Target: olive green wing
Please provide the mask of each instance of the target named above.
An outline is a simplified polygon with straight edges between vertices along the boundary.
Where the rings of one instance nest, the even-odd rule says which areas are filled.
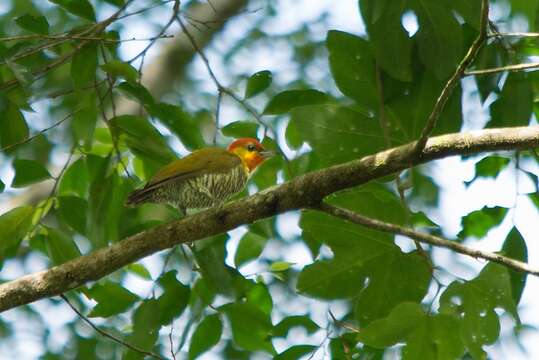
[[[146,185],[142,189],[136,190],[128,196],[127,204],[136,204],[144,201],[148,195],[156,189],[169,183],[181,180],[185,180],[209,173],[219,173],[226,172],[241,164],[241,160],[237,155],[233,154],[222,148],[206,148],[196,151],[185,157],[174,161],[159,170]]]
[[[208,173],[219,173],[226,172],[241,164],[241,159],[236,155],[231,153],[224,149],[220,148],[206,148],[196,151],[185,157],[174,161],[159,170],[145,187],[150,187],[167,182],[194,177]]]

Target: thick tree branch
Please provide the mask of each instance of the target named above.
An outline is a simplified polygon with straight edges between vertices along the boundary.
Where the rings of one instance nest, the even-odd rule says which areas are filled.
[[[487,31],[489,11],[489,0],[482,0],[482,4],[480,22],[480,27],[479,34],[470,47],[462,60],[453,74],[446,83],[435,103],[435,104],[428,118],[425,126],[416,144],[416,152],[418,156],[422,155],[421,153],[429,137],[432,133],[441,114],[454,89],[465,74],[466,69],[468,68],[475,59],[479,51],[483,44],[487,39]]]
[[[416,241],[440,247],[447,248],[456,252],[476,258],[479,258],[495,262],[518,271],[539,276],[539,268],[535,268],[523,262],[498,254],[469,247],[461,244],[455,241],[451,241],[443,238],[409,228],[389,223],[367,217],[353,212],[349,210],[324,203],[315,208],[329,214],[363,226],[372,229],[393,234],[397,234],[405,236]]]
[[[417,158],[415,150],[415,142],[394,148],[339,165],[306,174],[284,184],[276,186],[254,195],[219,207],[206,210],[170,223],[158,226],[125,239],[110,246],[44,271],[24,276],[18,279],[0,285],[0,312],[47,297],[54,296],[75,288],[89,281],[97,280],[132,262],[159,251],[181,243],[191,242],[228,231],[242,225],[288,211],[312,207],[320,203],[324,197],[335,192],[363,184],[369,181],[389,175],[418,164],[450,156],[500,150],[532,149],[539,146],[539,126],[493,129],[439,136],[429,139],[423,151],[423,157]]]

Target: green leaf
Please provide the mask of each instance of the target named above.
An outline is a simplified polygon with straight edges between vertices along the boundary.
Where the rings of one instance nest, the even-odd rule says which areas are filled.
[[[501,223],[507,213],[508,209],[507,208],[495,206],[496,207],[483,207],[482,209],[474,211],[468,214],[461,219],[462,230],[459,232],[458,237],[462,239],[473,236],[477,238],[481,238],[487,235],[490,230]]]
[[[73,238],[61,231],[53,228],[48,227],[46,228],[48,237],[46,244],[48,253],[54,264],[57,265],[61,264],[78,257],[81,256],[81,253],[75,242]]]
[[[271,99],[270,99],[263,112],[264,115],[278,115],[286,113],[295,108],[309,105],[313,105],[331,103],[332,99],[326,94],[317,90],[311,89],[305,90],[288,90],[277,94]]]
[[[269,333],[272,327],[269,317],[256,307],[248,303],[229,303],[218,308],[226,314],[231,324],[233,341],[236,345],[248,351],[256,351],[260,350],[272,353],[276,353],[270,340]]]
[[[5,185],[2,181],[1,179],[0,181],[0,192],[1,194],[4,190],[5,189]]]
[[[90,297],[98,303],[92,310],[88,316],[91,317],[108,317],[125,312],[137,301],[139,300],[138,296],[134,294],[119,284],[109,281],[105,281],[97,284],[87,291]]]
[[[121,115],[111,119],[110,124],[119,132],[121,137],[134,154],[139,157],[154,170],[167,164],[177,157],[170,148],[163,137],[152,124],[142,117],[130,115]]]
[[[288,262],[284,261],[280,261],[276,262],[273,262],[270,266],[270,271],[275,272],[280,272],[288,270],[291,266],[295,264],[295,263]]]
[[[509,164],[510,160],[509,158],[501,156],[494,155],[492,156],[488,156],[482,159],[475,164],[475,175],[474,180],[478,177],[490,177],[494,178]]]
[[[205,317],[199,324],[192,335],[188,356],[189,360],[193,360],[203,353],[207,351],[217,344],[221,338],[223,326],[218,314],[214,314]]]
[[[247,302],[255,306],[263,312],[269,316],[270,316],[273,308],[273,300],[271,295],[268,289],[264,283],[260,282],[251,285],[246,294],[246,298]]]
[[[312,334],[319,330],[320,328],[309,316],[305,315],[303,316],[290,316],[286,317],[273,327],[272,334],[275,337],[287,337],[289,331],[293,328],[297,327],[301,327],[305,329],[308,334]]]
[[[425,359],[461,359],[465,352],[463,341],[458,331],[460,326],[458,319],[452,316],[438,314],[434,316],[425,317],[408,337],[406,346],[402,350],[402,357],[404,360]]]
[[[390,121],[391,139],[396,143],[412,141],[418,137],[423,129],[435,103],[443,87],[444,83],[437,79],[432,72],[425,70],[418,74],[412,83],[399,83],[391,93],[392,97],[386,101],[386,112],[389,123]],[[462,125],[462,88],[459,84],[453,91],[449,98],[445,107],[441,114],[434,132],[437,134],[442,134],[454,132],[458,132]],[[386,93],[390,90],[386,85]]]
[[[184,145],[189,149],[197,149],[205,146],[204,140],[202,137],[197,121],[194,119],[180,107],[175,105],[164,103],[158,103],[153,105],[148,106],[147,109],[151,116],[156,118],[181,140]]]
[[[171,270],[160,277],[157,281],[160,284],[164,291],[162,295],[157,300],[160,310],[160,324],[165,325],[170,324],[174,318],[178,317],[185,309],[189,301],[190,295],[190,288],[176,279],[176,270]]]
[[[524,262],[528,262],[528,253],[526,243],[524,239],[516,227],[514,227],[507,236],[502,247],[502,251],[505,256]],[[512,269],[508,269],[511,285],[513,300],[515,304],[519,304],[527,279],[527,274],[523,272],[519,272]]]
[[[0,98],[0,111],[4,112],[0,119],[0,127],[3,131],[0,131],[0,146],[3,148],[20,143],[27,139],[29,135],[29,130],[23,115],[17,106],[9,101],[3,106],[1,96]]]
[[[144,105],[151,105],[155,103],[153,97],[149,91],[145,87],[139,83],[125,82],[121,82],[117,87],[117,89],[129,98],[135,100]]]
[[[506,268],[497,264],[489,263],[476,278],[470,281],[451,283],[440,297],[440,313],[455,316],[460,319],[461,328],[460,333],[463,341],[471,355],[477,359],[482,358],[486,355],[482,347],[487,344],[492,344],[499,338],[500,326],[495,309],[499,307],[504,308],[517,320],[516,306],[512,298],[510,277]]]
[[[318,157],[325,161],[323,165],[335,164],[360,158],[365,155],[373,153],[385,147],[385,141],[377,119],[371,118],[362,113],[351,108],[332,105],[316,105],[297,108],[292,111],[290,122],[294,123],[302,140],[309,144]]]
[[[237,270],[225,264],[225,260],[227,255],[226,246],[227,237],[223,235],[206,239],[196,243],[196,247],[193,248],[193,253],[197,263],[200,268],[200,272],[209,288],[213,291],[226,296],[237,298],[245,295],[246,287],[245,285],[247,281]]]
[[[127,266],[127,270],[145,280],[152,280],[152,277],[150,273],[145,266],[139,263],[132,263]]]
[[[478,69],[483,69],[494,68],[506,65],[510,60],[510,56],[504,48],[495,43],[487,45],[487,44],[481,48],[475,61],[475,67]],[[494,73],[490,74],[486,74],[481,76],[475,76],[475,81],[477,85],[482,102],[485,102],[490,95],[494,92],[498,97],[499,93],[499,89],[500,81],[504,74],[502,73]]]
[[[32,160],[15,159],[13,162],[13,167],[15,172],[15,176],[11,185],[11,187],[15,188],[19,188],[27,186],[34,183],[49,179],[51,176],[47,169],[43,165],[36,161]]]
[[[58,195],[74,195],[83,198],[87,197],[89,180],[88,177],[88,169],[82,157],[71,164],[64,173],[60,180],[58,188]]]
[[[304,237],[309,237],[329,246],[334,254],[332,260],[319,260],[305,267],[299,276],[296,289],[306,295],[324,299],[336,299],[355,298],[355,316],[362,326],[389,313],[394,306],[403,301],[419,302],[426,294],[431,278],[430,267],[426,259],[414,253],[404,254],[392,243],[390,235],[378,233],[325,215],[312,212],[303,212],[300,223]]]
[[[480,28],[481,6],[481,2],[470,1],[466,0],[444,0],[445,6],[446,6],[454,10],[465,20],[467,24],[472,26],[474,29],[479,30]]]
[[[262,92],[269,87],[272,81],[272,74],[269,70],[264,70],[258,72],[254,74],[248,79],[244,97],[247,99],[255,96]]]
[[[82,142],[85,150],[90,150],[93,144],[95,129],[98,118],[98,113],[99,109],[97,105],[96,97],[94,93],[81,93],[78,97],[78,105],[80,106],[79,110],[73,116],[71,129],[76,143]]]
[[[354,310],[356,318],[360,324],[366,324],[388,314],[390,310],[400,303],[406,301],[420,302],[427,293],[431,278],[431,270],[427,259],[416,253],[403,254],[398,251],[394,251],[383,256],[376,257],[366,262],[362,269],[369,282],[357,298]]]
[[[31,206],[22,206],[10,210],[0,216],[0,265],[7,256],[14,256],[23,238],[31,228],[32,224],[32,217],[35,209]]]
[[[228,124],[221,129],[222,135],[235,138],[248,137],[257,138],[257,133],[259,124],[253,122],[245,121],[239,121]]]
[[[111,154],[107,158],[103,158],[92,155],[87,155],[86,162],[88,169],[90,186],[88,200],[87,225],[87,236],[94,248],[98,248],[106,246],[109,242],[113,242],[119,240],[121,227],[117,225],[121,223],[121,216],[125,209],[123,204],[128,193],[132,188],[125,178],[120,177],[116,171],[113,171],[113,159]]]
[[[149,299],[142,302],[134,312],[132,317],[133,333],[128,337],[128,342],[137,346],[137,348],[151,351],[159,336],[160,322],[160,309],[157,300],[153,299]],[[125,360],[143,360],[144,356],[140,353],[132,350],[127,350],[123,358]]]
[[[121,7],[125,3],[124,1],[126,0],[105,0],[106,2],[116,6],[119,7]]]
[[[98,62],[97,51],[97,44],[92,42],[83,46],[73,57],[71,64],[71,77],[76,88],[81,88],[87,85],[93,85],[95,79]]]
[[[411,223],[415,226],[413,227],[439,228],[439,225],[437,224],[428,217],[424,212],[420,211],[418,212],[412,212],[411,217]]]
[[[68,225],[73,229],[83,235],[87,234],[86,233],[86,227],[87,211],[88,205],[86,200],[76,196],[59,196],[58,199],[58,209],[61,220]]]
[[[363,215],[378,219],[384,221],[396,224],[404,225],[407,220],[406,210],[403,206],[401,201],[396,194],[388,189],[384,184],[371,182],[360,187],[345,191],[329,196],[327,201],[333,205],[346,208]],[[387,209],[392,209],[392,211],[387,211]]]
[[[81,17],[91,21],[95,21],[95,14],[94,10],[92,6],[88,0],[49,0],[49,2],[59,5],[67,11],[73,14]]]
[[[268,240],[269,240],[267,236],[264,236],[254,232],[248,232],[241,238],[237,248],[234,260],[236,267],[240,267],[246,263],[255,259],[259,257],[263,250]]]
[[[361,329],[357,336],[360,341],[365,344],[377,348],[386,348],[404,340],[419,323],[423,321],[426,316],[420,304],[409,302],[404,302],[396,306],[385,318],[374,321],[365,327]]]
[[[273,357],[274,360],[294,360],[302,358],[304,356],[314,352],[318,347],[314,345],[294,345],[289,348],[281,353],[280,353]]]
[[[129,83],[136,84],[139,77],[138,71],[129,63],[114,59],[110,61],[105,64],[101,65],[101,68],[109,75],[113,77],[120,77],[124,79]]]
[[[365,40],[355,35],[335,30],[328,31],[326,43],[329,53],[329,62],[332,75],[340,91],[360,104],[373,106],[377,104],[377,94],[375,64],[370,48],[370,44]]]
[[[368,34],[375,58],[384,71],[396,79],[404,81],[412,81],[411,63],[412,43],[401,23],[402,15],[407,7],[407,0],[386,1],[372,0],[359,0],[361,13],[366,25]]]
[[[532,115],[534,98],[532,84],[527,74],[523,72],[519,73],[510,73],[504,83],[503,88],[497,100],[491,106],[491,119],[486,126],[492,128],[524,125],[525,126],[529,124]]]
[[[46,18],[41,15],[26,14],[15,19],[15,21],[19,27],[28,31],[38,34],[45,35],[49,35],[49,24]]]
[[[419,54],[421,60],[429,70],[436,74],[438,79],[443,80],[447,78],[456,68],[461,56],[462,48],[462,35],[460,26],[455,18],[449,13],[450,11],[442,2],[425,0],[419,0],[415,2],[416,6],[415,10],[418,17],[419,25],[419,29],[417,35]]]
[[[357,226],[325,215],[307,211],[302,214],[300,225],[303,231],[303,237],[309,237],[315,239],[319,242],[329,245],[335,256],[330,260],[319,260],[309,265],[305,266],[300,275],[296,286],[298,291],[312,297],[327,299],[349,298],[357,296],[363,289],[365,285],[366,277],[362,270],[362,266],[367,260],[382,256],[396,249],[388,235],[366,230]]]

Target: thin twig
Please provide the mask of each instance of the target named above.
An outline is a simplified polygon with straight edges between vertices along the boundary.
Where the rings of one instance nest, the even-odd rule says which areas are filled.
[[[216,87],[218,92],[226,94],[238,103],[248,112],[254,117],[256,121],[264,127],[264,136],[266,135],[266,131],[270,129],[276,141],[277,139],[277,134],[262,118],[258,112],[243,99],[227,87],[223,86],[214,73],[209,61],[205,54],[198,45],[194,37],[187,28],[180,16],[176,15],[176,19],[185,35],[187,37],[196,53],[200,56],[206,68],[209,75]],[[290,161],[279,145],[277,145],[277,150],[286,162],[289,171],[293,176],[293,171],[290,165]],[[176,0],[178,5],[181,1]]]
[[[55,193],[59,183],[62,177],[70,163],[75,151],[76,147],[74,144],[71,149],[67,160],[57,176],[55,180],[52,188],[49,195],[50,199]]]
[[[114,152],[115,152],[118,163],[123,167],[124,171],[129,179],[133,180],[127,166],[124,162],[122,158],[120,149],[118,144],[119,140],[115,130],[112,126],[107,116],[104,104],[106,97],[110,94],[111,99],[113,99],[112,91],[114,84],[109,78],[109,86],[107,91],[101,96],[97,83],[95,81],[95,89],[99,103],[99,107],[101,111],[101,115],[111,134]],[[114,106],[112,106],[113,110],[114,112]]]
[[[343,321],[337,319],[334,315],[331,310],[328,310],[329,314],[336,326],[342,327],[353,332],[358,333],[360,332],[359,328],[356,327],[350,324]]]
[[[489,38],[504,37],[520,37],[531,38],[535,38],[539,37],[539,32],[503,32],[505,33],[500,32],[499,33],[491,34],[488,35]]]
[[[139,38],[117,39],[107,38],[95,36],[88,36],[72,34],[67,34],[63,34],[51,35],[40,35],[36,34],[28,35],[21,35],[6,37],[0,37],[0,42],[22,41],[27,40],[87,40],[111,43],[137,42],[146,41],[151,41],[156,39],[167,38],[173,38],[173,35],[164,34],[160,36],[151,37],[147,38]]]
[[[116,342],[121,345],[141,354],[152,357],[152,358],[164,360],[162,357],[150,351],[143,350],[105,331],[96,326],[96,325],[78,310],[67,298],[63,293],[59,295],[68,305],[80,318],[97,332],[101,335],[110,339]]]
[[[165,34],[165,33],[170,27],[174,22],[179,12],[179,0],[176,0],[173,9],[173,14],[165,25],[161,29],[158,35],[152,40],[150,42],[141,52],[128,61],[128,63],[131,63],[141,57],[144,57],[146,54],[159,38]]]
[[[214,133],[212,142],[215,147],[217,141],[217,137],[220,127],[220,111],[222,99],[222,92],[218,91],[217,101],[216,105],[215,122],[215,131]]]
[[[138,15],[148,11],[162,6],[175,1],[177,0],[165,0],[167,1],[162,1],[162,2],[155,5],[150,6],[119,16],[117,20],[119,20],[136,15]]]
[[[436,126],[437,121],[441,115],[450,96],[461,79],[465,74],[466,70],[474,60],[487,38],[487,32],[489,9],[489,0],[482,0],[482,4],[480,25],[480,29],[479,33],[466,54],[451,77],[450,77],[436,101],[436,102],[428,118],[425,126],[416,144],[415,149],[417,156],[421,156],[423,150],[429,137]]]
[[[464,76],[480,75],[484,75],[503,72],[509,71],[510,72],[515,72],[524,70],[535,69],[539,68],[539,62],[535,62],[531,63],[527,63],[511,65],[487,69],[477,70],[468,71],[464,73]]]
[[[528,264],[502,255],[473,248],[463,245],[455,241],[451,241],[440,237],[418,231],[398,225],[393,224],[370,218],[356,213],[349,210],[324,203],[322,203],[316,209],[334,216],[368,228],[397,235],[402,235],[418,241],[424,243],[439,247],[443,247],[474,258],[479,258],[495,262],[517,271],[535,275],[539,275],[539,269],[533,267]]]
[[[4,152],[9,150],[13,148],[30,142],[41,135],[42,135],[48,131],[60,125],[81,110],[81,108],[79,108],[70,113],[60,120],[48,127],[41,130],[35,134],[19,142],[8,145],[0,149],[0,152]]]
[[[175,355],[173,339],[173,334],[174,320],[172,320],[170,326],[171,327],[170,330],[168,337],[169,337],[170,348],[170,352],[172,356],[173,360],[176,360],[176,355]]]

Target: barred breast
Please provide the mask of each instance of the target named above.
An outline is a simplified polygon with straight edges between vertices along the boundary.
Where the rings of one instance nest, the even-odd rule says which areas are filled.
[[[184,211],[189,208],[207,208],[219,204],[244,188],[248,178],[246,173],[241,164],[239,164],[230,171],[217,173],[207,173],[191,178],[178,180],[160,188],[153,194],[152,200],[156,202],[163,202],[168,203]]]

